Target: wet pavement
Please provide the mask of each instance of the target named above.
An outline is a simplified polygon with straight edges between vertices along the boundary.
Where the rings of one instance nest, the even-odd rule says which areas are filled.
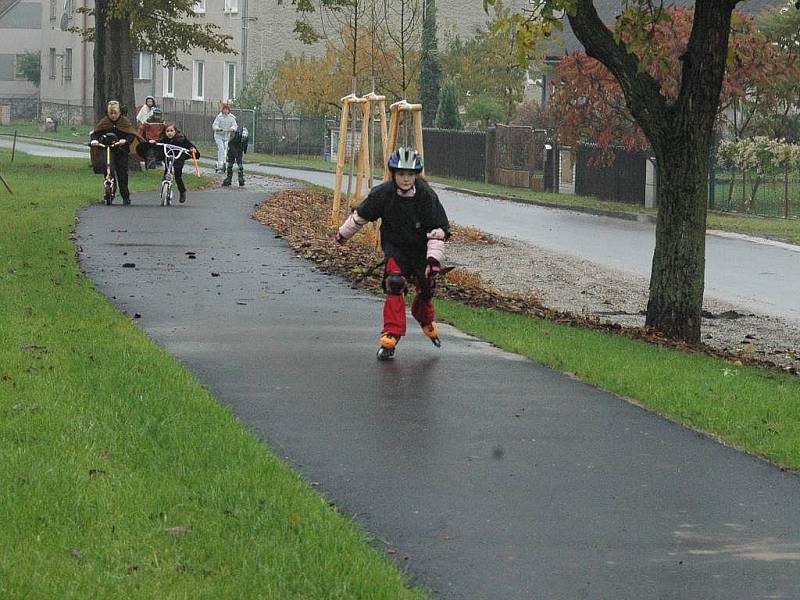
[[[150,337],[180,359],[235,414],[329,498],[367,528],[413,580],[447,599],[744,599],[800,597],[800,477],[720,445],[595,388],[444,327],[442,350],[436,350],[413,325],[392,363],[374,360],[382,302],[300,259],[268,229],[250,218],[255,203],[282,184],[257,187],[253,179],[245,189],[191,191],[188,204],[162,209],[155,194],[134,195],[132,207],[94,205],[81,212],[78,230],[81,265],[118,307],[130,314]]]

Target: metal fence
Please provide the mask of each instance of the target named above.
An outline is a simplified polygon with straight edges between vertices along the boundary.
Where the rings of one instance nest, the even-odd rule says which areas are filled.
[[[425,171],[430,175],[478,181],[485,181],[486,175],[486,146],[487,138],[485,132],[470,132],[425,128],[423,132],[425,156]]]
[[[598,147],[586,144],[578,145],[575,168],[575,194],[632,204],[644,204],[646,184],[647,162],[648,154],[641,152],[631,152],[621,148],[612,148],[613,157],[605,161],[600,157]]]
[[[709,209],[762,216],[792,218],[800,218],[800,171],[782,170],[769,174],[762,174],[734,169],[727,170],[712,166],[709,185]]]

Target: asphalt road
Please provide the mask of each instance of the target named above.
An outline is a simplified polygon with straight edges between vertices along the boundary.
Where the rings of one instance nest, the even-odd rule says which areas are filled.
[[[705,438],[574,379],[498,350],[445,326],[440,351],[412,328],[393,362],[379,363],[374,359],[382,302],[297,258],[281,239],[250,217],[253,207],[270,190],[254,188],[252,178],[247,188],[190,193],[188,204],[161,209],[155,194],[134,195],[132,207],[94,205],[80,213],[78,228],[81,265],[121,310],[142,315],[136,321],[149,336],[186,364],[239,418],[342,509],[351,514],[389,548],[400,567],[443,599],[751,600],[800,597],[800,478]]]
[[[447,190],[440,186],[434,185],[450,219],[462,225],[476,227],[489,233],[523,240],[559,253],[586,259],[601,265],[640,275],[649,278],[655,239],[655,228],[653,224],[479,197]],[[800,320],[800,247],[709,234],[706,238],[706,295],[730,302],[760,313]],[[260,167],[263,172],[301,179],[333,188],[334,174],[275,167]]]

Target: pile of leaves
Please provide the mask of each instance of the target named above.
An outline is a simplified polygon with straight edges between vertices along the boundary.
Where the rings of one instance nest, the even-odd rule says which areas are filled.
[[[352,286],[377,291],[381,291],[383,255],[376,247],[374,231],[367,226],[344,246],[333,241],[337,229],[331,225],[332,194],[310,189],[289,189],[272,195],[256,207],[253,218],[271,228],[293,248],[300,257],[313,261],[321,271],[336,274],[351,282]],[[615,333],[627,337],[687,351],[698,351],[728,360],[737,365],[744,363],[796,373],[794,368],[784,369],[770,361],[718,350],[704,345],[694,346],[683,341],[671,339],[652,329],[627,327],[597,318],[588,318],[547,308],[534,296],[502,291],[484,283],[478,274],[459,268],[448,272],[437,285],[436,295],[472,306],[534,316],[555,322]],[[451,243],[486,244],[494,243],[491,237],[474,228],[461,226],[451,223]],[[343,213],[337,223],[345,219]]]

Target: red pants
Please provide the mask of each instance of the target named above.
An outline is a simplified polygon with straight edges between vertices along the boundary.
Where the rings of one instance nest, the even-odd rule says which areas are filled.
[[[405,289],[400,293],[393,293],[387,282],[386,288],[387,294],[384,305],[383,312],[384,322],[383,333],[390,333],[402,337],[406,332],[406,318]],[[422,325],[426,325],[432,323],[436,317],[432,300],[432,289],[425,294],[417,277],[413,276],[416,294],[411,307],[412,316]],[[402,270],[394,258],[388,258],[385,270],[385,280],[391,275],[402,276]]]

